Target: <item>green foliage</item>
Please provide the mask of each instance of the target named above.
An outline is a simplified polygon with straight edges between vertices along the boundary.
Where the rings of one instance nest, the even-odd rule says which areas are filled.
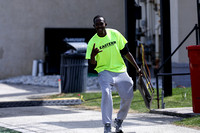
[[[0,133],[22,133],[11,129],[10,129],[2,127],[0,127]]]
[[[186,126],[200,129],[200,116],[196,116],[194,117],[182,119],[181,121],[177,121],[173,123],[180,126]]]
[[[166,105],[165,107],[167,108],[171,108],[186,107],[192,107],[192,99],[191,88],[173,88],[173,95],[168,97],[166,97],[165,96],[164,101]]]

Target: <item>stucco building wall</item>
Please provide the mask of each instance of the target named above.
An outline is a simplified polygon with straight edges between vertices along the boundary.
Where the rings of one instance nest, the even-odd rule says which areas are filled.
[[[171,11],[171,43],[172,53],[177,47],[189,33],[197,23],[197,9],[196,0],[172,0],[170,1]],[[186,47],[189,45],[195,45],[196,43],[196,37],[195,32],[193,32],[193,33],[187,40],[174,55],[172,58],[172,62],[179,63],[188,63],[188,57]]]
[[[103,15],[106,19],[109,27],[118,29],[122,34],[125,34],[125,16],[124,1],[120,0],[109,0],[109,2],[106,0],[47,0],[0,0],[0,67],[0,79],[14,76],[25,75],[30,75],[32,71],[32,63],[34,59],[44,59],[44,28],[48,27],[55,28],[92,28],[92,20],[94,16],[98,14]]]

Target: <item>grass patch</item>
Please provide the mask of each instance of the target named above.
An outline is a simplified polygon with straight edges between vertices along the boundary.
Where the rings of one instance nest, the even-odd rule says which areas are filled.
[[[191,88],[175,88],[172,90],[174,95],[167,97],[164,98],[165,106],[167,108],[187,107],[192,107],[192,101],[191,92]],[[74,97],[81,98],[81,96],[84,100],[85,101],[81,104],[84,106],[90,106],[101,107],[101,92],[96,92],[94,93],[69,93],[65,94],[65,93],[57,95],[54,95],[46,97],[44,98],[67,98]],[[139,90],[135,91],[134,92],[134,97],[132,101],[131,108],[133,110],[140,112],[147,112],[149,111],[146,107],[143,99],[139,91]],[[113,98],[113,108],[115,109],[119,109],[120,105],[120,98],[117,92],[113,92],[112,94]],[[154,99],[152,103],[152,109],[157,109],[157,100],[156,91],[155,89]],[[160,99],[160,107],[161,105],[161,97]],[[160,98],[161,96],[161,90],[160,92]]]
[[[180,126],[184,126],[193,128],[200,129],[200,116],[196,116],[194,117],[182,119],[183,120],[179,121],[174,122],[174,124]]]
[[[0,133],[22,133],[11,129],[10,129],[2,127],[0,127]]]
[[[186,107],[192,107],[192,99],[191,88],[174,88],[172,92],[173,92],[173,95],[172,96],[166,97],[165,96],[164,101],[166,104],[166,108],[171,108]]]

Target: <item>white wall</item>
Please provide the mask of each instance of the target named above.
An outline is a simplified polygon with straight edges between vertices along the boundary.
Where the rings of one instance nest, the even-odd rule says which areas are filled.
[[[101,1],[97,0],[0,0],[0,67],[0,79],[14,76],[25,75],[31,74],[32,68],[32,61],[35,59],[44,59],[44,28],[47,27],[79,28],[92,28],[92,20],[94,16],[98,14],[103,15],[106,19],[109,27],[115,28],[119,30],[123,34],[125,34],[125,16],[124,1],[120,0],[102,0]]]
[[[197,23],[197,11],[196,0],[172,0],[170,1],[171,11],[171,39],[172,53],[175,49],[183,40],[189,33]],[[172,62],[181,63],[188,63],[188,57],[186,47],[189,45],[194,45],[196,42],[195,35],[195,31],[190,37],[181,47],[172,58]]]
[[[170,8],[171,14],[170,12],[171,18],[171,46],[172,52],[174,51],[179,44],[179,25],[178,27],[179,23],[178,6],[178,1],[176,0],[171,0],[170,2],[170,6],[171,10]],[[173,56],[172,58],[172,62],[178,62],[179,60],[179,55],[177,51]]]

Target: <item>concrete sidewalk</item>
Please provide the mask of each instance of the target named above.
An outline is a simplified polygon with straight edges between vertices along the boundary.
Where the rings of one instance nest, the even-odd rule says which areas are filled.
[[[69,106],[39,106],[37,107],[27,107],[5,108],[1,108],[0,111],[1,116],[0,122],[0,126],[9,128],[25,133],[84,133],[103,133],[103,126],[101,122],[101,112],[92,110],[86,110],[68,107]],[[123,128],[125,133],[180,133],[199,133],[200,130],[197,130],[189,128],[177,126],[170,124],[171,122],[176,121],[182,118],[172,116],[152,114],[146,113],[129,113],[126,119],[123,124]],[[116,113],[113,114],[113,120],[116,116]],[[113,130],[114,132],[114,127]]]
[[[16,130],[25,133],[81,133],[103,133],[103,126],[101,122],[101,112],[99,111],[90,110],[75,108],[72,106],[33,106],[29,107],[18,107],[4,108],[0,108],[0,126]],[[197,115],[192,112],[192,108],[180,108],[178,109],[166,109],[152,110],[151,113],[129,113],[126,120],[124,121],[123,125],[125,133],[175,133],[173,132],[182,133],[200,133],[200,130],[197,130],[189,128],[172,125],[171,122],[183,119],[177,116],[188,114],[186,115]],[[27,85],[5,84],[0,84],[0,102],[13,101],[32,100],[35,98],[46,95],[58,94],[58,88]],[[116,116],[116,113],[113,114],[113,120]],[[167,111],[170,114],[164,115]]]

